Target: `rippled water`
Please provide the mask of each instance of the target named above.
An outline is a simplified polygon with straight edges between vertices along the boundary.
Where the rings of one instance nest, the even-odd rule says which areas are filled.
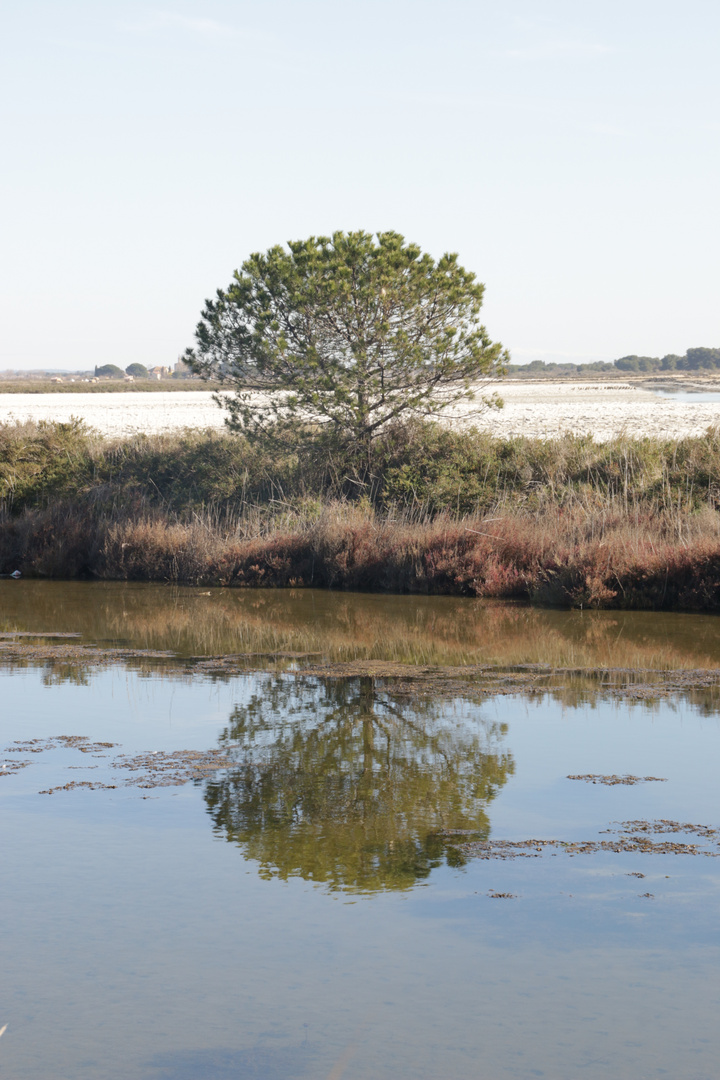
[[[0,668],[2,703],[3,910],[0,1074],[17,1079],[147,1080],[462,1078],[715,1077],[718,1052],[720,827],[716,788],[720,725],[714,704],[676,695],[636,703],[598,688],[578,703],[558,685],[552,691],[494,696],[374,677],[318,678],[282,669],[203,676],[111,666],[36,663]],[[491,608],[471,602],[313,594],[212,594],[144,587],[1,582],[3,632],[79,632],[86,641],[138,643],[193,652],[315,648],[324,656],[520,662],[573,654],[593,665],[629,657],[659,658],[670,667],[716,666],[720,653],[714,620],[685,617],[586,620],[578,614]]]

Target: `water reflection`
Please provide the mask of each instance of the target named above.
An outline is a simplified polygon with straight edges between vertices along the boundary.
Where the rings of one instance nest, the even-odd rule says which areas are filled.
[[[66,685],[85,686],[90,686],[91,673],[87,666],[65,663],[47,665],[43,668],[42,679],[43,685],[47,687]]]
[[[330,660],[381,659],[417,664],[510,664],[542,663],[554,666],[661,668],[720,668],[720,621],[716,616],[649,612],[589,612],[545,610],[452,597],[366,595],[303,590],[206,590],[134,583],[27,581],[0,581],[0,631],[80,632],[83,641],[172,651],[184,656],[219,654],[317,653]]]
[[[408,700],[367,678],[310,682],[267,676],[248,704],[235,707],[220,744],[237,758],[237,765],[206,785],[205,798],[216,832],[241,846],[247,858],[257,861],[265,878],[298,876],[336,888],[364,891],[409,888],[445,860],[452,865],[460,861],[459,854],[440,837],[441,829],[472,830],[480,839],[489,836],[488,804],[515,769],[512,756],[501,748],[507,725],[479,719],[475,710],[472,721],[438,700]]]

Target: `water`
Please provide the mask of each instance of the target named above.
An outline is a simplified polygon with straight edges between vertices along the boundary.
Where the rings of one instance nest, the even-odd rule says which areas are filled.
[[[657,389],[651,386],[646,387],[660,397],[683,403],[711,403],[720,402],[720,390],[707,391],[693,390]]]
[[[0,580],[0,632],[78,633],[81,641],[107,645],[172,651],[182,656],[234,653],[263,654],[310,653],[336,661],[383,659],[413,664],[548,664],[556,666],[663,668],[717,668],[720,664],[720,621],[713,615],[545,610],[464,598],[337,593],[315,590],[200,589],[137,583]]]
[[[510,1078],[715,1077],[720,1038],[717,1034],[720,872],[716,772],[720,727],[714,705],[677,695],[637,703],[599,691],[580,698],[559,684],[546,693],[489,695],[364,676],[346,679],[298,675],[299,659],[265,660],[269,669],[199,677],[167,667],[38,663],[0,668],[2,761],[14,770],[0,778],[3,813],[3,909],[0,1072],[16,1080],[210,1080]],[[310,642],[325,656],[419,656],[535,658],[546,655],[659,657],[674,667],[718,666],[714,620],[689,616],[586,622],[571,613],[488,609],[471,602],[301,594],[199,594],[189,590],[2,582],[3,628],[48,634],[78,630],[86,640],[216,651],[219,644],[299,647]],[[567,778],[587,775],[656,778],[626,785]]]

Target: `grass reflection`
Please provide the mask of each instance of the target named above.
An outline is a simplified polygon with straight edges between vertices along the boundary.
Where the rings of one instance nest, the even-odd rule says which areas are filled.
[[[414,664],[460,665],[465,664],[547,664],[553,667],[682,669],[720,668],[720,623],[715,616],[648,612],[582,612],[532,608],[452,597],[391,596],[323,592],[312,590],[205,590],[142,584],[26,581],[0,581],[0,631],[22,630],[38,632],[79,631],[85,641],[126,644],[136,648],[171,650],[183,656],[249,653],[316,653],[331,661],[383,660]]]

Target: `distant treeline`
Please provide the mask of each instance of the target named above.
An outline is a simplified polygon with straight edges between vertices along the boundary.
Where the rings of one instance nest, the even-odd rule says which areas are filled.
[[[537,360],[525,365],[507,365],[508,374],[546,373],[551,374],[583,374],[621,371],[625,372],[642,373],[684,371],[695,372],[720,370],[720,348],[697,347],[688,349],[684,356],[669,354],[661,358],[635,355],[624,356],[612,362],[601,361],[583,364],[561,363],[547,363]]]

